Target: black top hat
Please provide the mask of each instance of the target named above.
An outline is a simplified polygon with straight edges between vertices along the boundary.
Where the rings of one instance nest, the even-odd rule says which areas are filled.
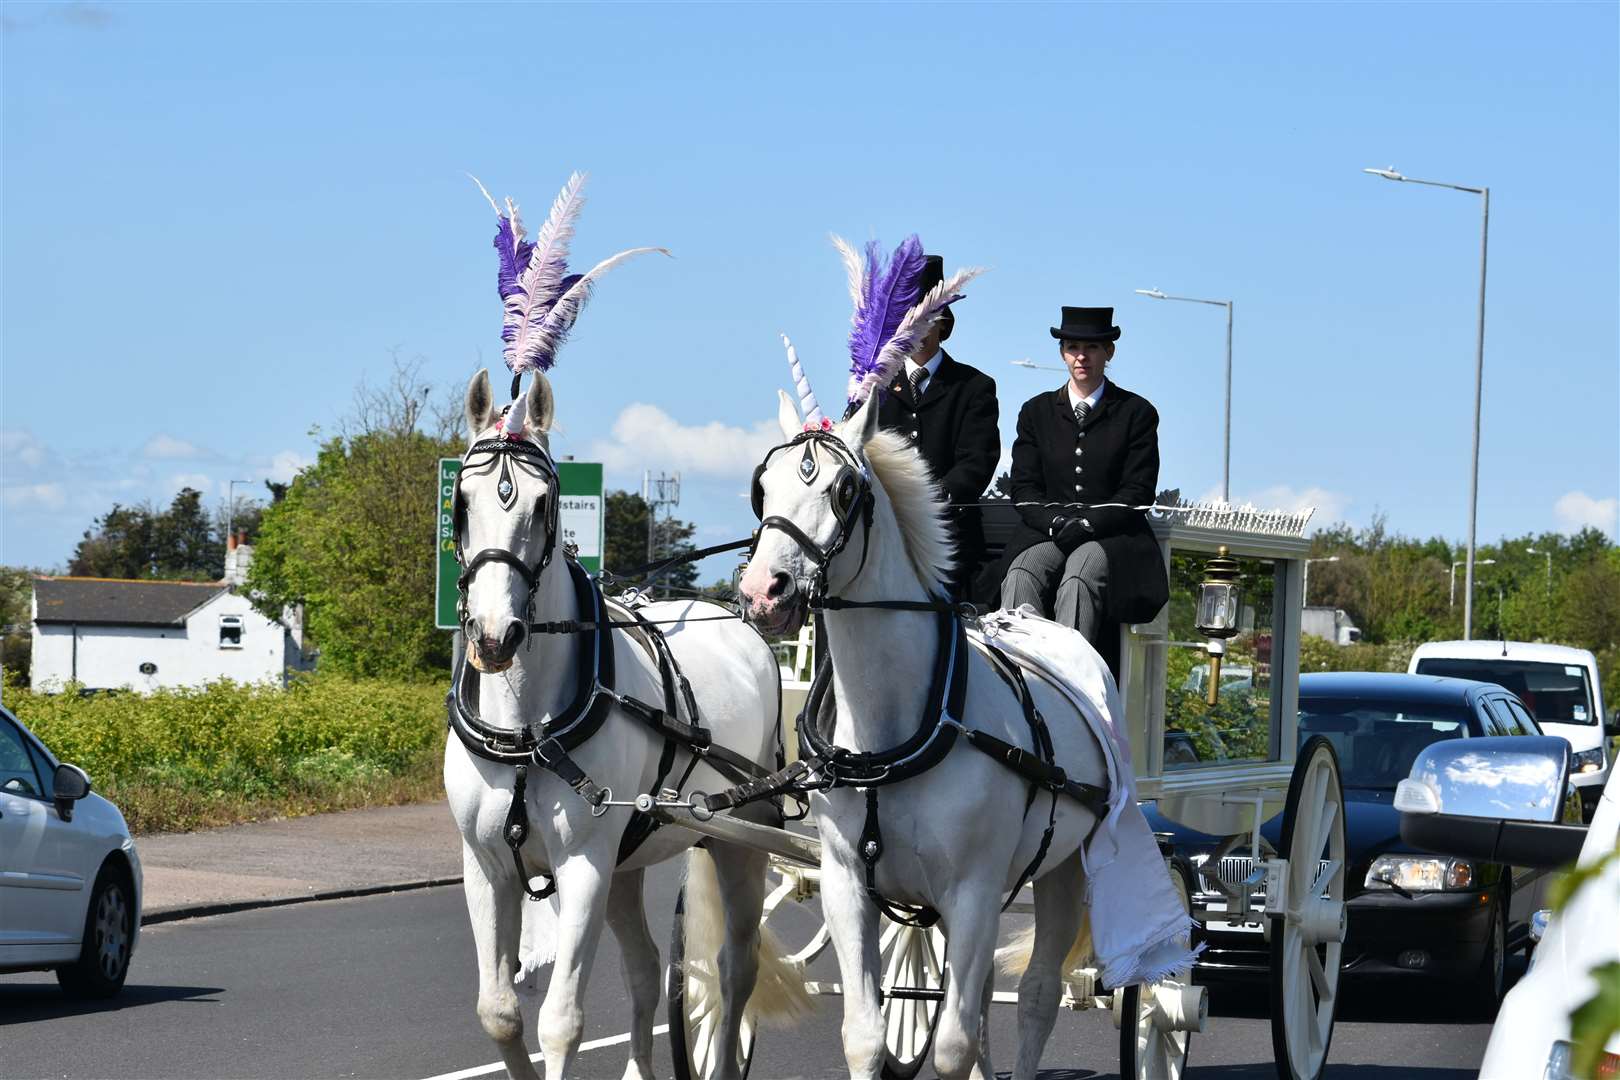
[[[1089,341],[1116,341],[1121,335],[1120,327],[1113,325],[1113,307],[1090,308],[1063,306],[1061,326],[1050,328],[1053,337],[1064,340]]]
[[[925,255],[924,265],[918,277],[918,302],[944,280],[942,256]],[[940,340],[943,341],[949,338],[954,327],[954,316],[948,305],[941,314],[936,325],[940,332]]]

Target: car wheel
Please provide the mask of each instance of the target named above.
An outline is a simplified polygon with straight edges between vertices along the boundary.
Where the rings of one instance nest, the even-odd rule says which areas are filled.
[[[1469,996],[1476,1014],[1485,1019],[1494,1018],[1504,994],[1507,951],[1507,900],[1505,894],[1496,898],[1491,917],[1491,928],[1479,967],[1469,982]]]
[[[73,964],[57,969],[58,980],[63,990],[71,996],[85,998],[106,998],[120,992],[127,975],[134,930],[133,892],[122,869],[111,863],[103,866],[96,879],[87,913],[80,958]]]

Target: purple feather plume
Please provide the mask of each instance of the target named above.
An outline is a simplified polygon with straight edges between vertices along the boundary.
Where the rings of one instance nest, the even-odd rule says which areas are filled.
[[[866,250],[866,270],[863,276],[860,301],[854,314],[850,339],[852,384],[863,381],[876,367],[880,353],[893,336],[906,314],[917,301],[919,278],[925,264],[925,254],[920,239],[913,233],[898,246],[886,266],[882,263],[877,242],[869,243]]]

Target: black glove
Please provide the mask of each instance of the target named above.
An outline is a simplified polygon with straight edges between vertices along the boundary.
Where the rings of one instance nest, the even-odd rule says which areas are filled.
[[[1054,520],[1053,529],[1053,540],[1065,555],[1073,552],[1089,535],[1089,525],[1082,519],[1059,519]]]

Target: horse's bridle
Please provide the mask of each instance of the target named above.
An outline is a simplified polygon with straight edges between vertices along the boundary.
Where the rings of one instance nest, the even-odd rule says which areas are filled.
[[[859,575],[867,560],[873,516],[874,498],[865,462],[841,439],[826,430],[810,429],[771,449],[754,472],[751,490],[751,505],[760,522],[754,541],[754,550],[765,530],[774,528],[785,533],[816,567],[806,595],[810,608],[818,608],[827,597],[827,574],[831,561],[844,550],[853,536],[858,521],[862,528],[861,562],[852,578]],[[802,445],[805,450],[798,469],[799,480],[808,486],[819,475],[820,467],[814,448],[821,445],[840,464],[829,493],[832,508],[839,527],[833,539],[825,546],[818,544],[790,519],[777,515],[763,516],[763,497],[762,476],[778,452]]]
[[[465,630],[469,589],[474,576],[481,567],[491,563],[502,563],[512,568],[524,582],[527,588],[524,618],[525,627],[533,621],[533,608],[541,575],[552,561],[557,547],[559,528],[559,474],[555,463],[545,448],[526,439],[502,436],[475,442],[464,455],[453,498],[454,553],[463,570],[457,579],[458,600],[457,611],[458,622]],[[504,509],[511,510],[516,504],[517,490],[510,466],[512,458],[520,458],[539,469],[548,486],[547,495],[542,497],[545,534],[545,545],[538,563],[532,567],[507,548],[485,548],[468,560],[461,543],[467,515],[461,484],[469,461],[481,454],[496,454],[501,464],[496,494]]]

